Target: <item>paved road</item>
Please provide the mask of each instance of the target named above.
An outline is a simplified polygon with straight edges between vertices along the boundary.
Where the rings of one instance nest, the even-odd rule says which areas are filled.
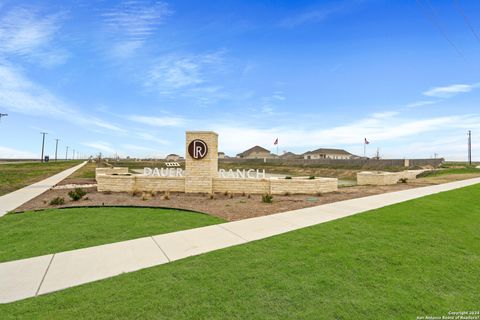
[[[86,161],[76,166],[65,170],[61,172],[43,180],[23,188],[2,196],[0,196],[0,217],[1,217],[10,211],[16,208],[41,194],[49,189],[61,181],[86,164]]]
[[[476,178],[443,184],[388,193],[343,201],[282,213],[165,234],[64,252],[8,262],[0,263],[0,303],[6,303],[56,291],[129,272],[167,263],[188,257],[265,238],[386,206],[437,193],[480,183],[480,178]]]

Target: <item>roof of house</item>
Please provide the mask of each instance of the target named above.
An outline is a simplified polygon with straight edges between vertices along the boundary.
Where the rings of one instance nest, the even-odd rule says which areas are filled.
[[[179,157],[179,155],[175,154],[171,154],[167,155],[167,157],[174,156],[175,157]]]
[[[300,156],[292,152],[287,152],[279,156],[282,158],[295,157],[296,157]]]
[[[259,153],[270,153],[270,150],[268,150],[264,148],[257,145],[249,149],[244,151],[241,153],[237,154],[237,156],[243,156],[248,155],[254,152]]]
[[[304,155],[319,154],[327,154],[346,155],[353,155],[345,150],[341,149],[322,148],[320,148],[318,149],[304,153]]]

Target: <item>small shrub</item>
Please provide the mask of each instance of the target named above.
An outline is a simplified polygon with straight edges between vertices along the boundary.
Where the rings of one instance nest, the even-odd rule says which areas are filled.
[[[247,198],[250,199],[251,197],[250,193],[249,195],[248,193]]]
[[[230,193],[229,196],[230,199],[233,199],[233,193]]]
[[[320,192],[317,192],[316,195],[320,197],[321,196],[322,196],[324,195]]]
[[[209,196],[210,199],[213,200],[215,199],[214,195],[212,192]]]
[[[286,176],[285,179],[292,179],[292,177],[290,176]]]
[[[89,200],[89,197],[88,196],[84,197],[83,200],[86,200],[84,201]]]
[[[224,194],[224,196],[228,196],[229,192],[227,191],[225,191]]]
[[[150,192],[150,196],[152,197],[156,197],[157,193],[157,192],[153,190],[151,191]]]
[[[78,201],[79,200],[88,193],[84,191],[84,190],[80,188],[76,188],[75,190],[68,192],[69,197],[74,201]]]
[[[107,194],[108,195],[112,193],[111,191],[103,191],[103,194]]]
[[[407,180],[409,179],[405,178],[400,178],[399,181],[401,183],[407,183]]]
[[[50,205],[62,205],[66,202],[65,201],[63,197],[57,197],[55,198],[50,201]]]
[[[245,197],[246,195],[246,193],[244,192],[242,192],[242,196]]]
[[[315,176],[312,175],[311,177],[310,175],[308,179],[312,180],[315,179]]]
[[[272,195],[267,193],[267,194],[262,195],[262,203],[271,203],[273,202],[273,198]]]
[[[170,193],[167,191],[166,191],[163,196],[162,199],[165,200],[170,200]]]
[[[287,191],[287,192],[284,193],[284,196],[290,196],[291,194],[291,193]]]

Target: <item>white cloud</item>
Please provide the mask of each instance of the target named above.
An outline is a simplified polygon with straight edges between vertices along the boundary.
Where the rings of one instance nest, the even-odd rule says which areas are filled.
[[[32,82],[28,79],[17,69],[10,65],[0,62],[0,107],[10,111],[25,114],[31,116],[40,116],[58,118],[91,130],[100,129],[105,129],[117,132],[125,132],[125,130],[116,125],[95,117],[83,115],[70,105],[40,86]]]
[[[107,153],[112,154],[116,152],[114,148],[108,143],[99,141],[100,142],[82,142],[81,144],[85,146],[89,147],[95,150],[96,151],[106,152]]]
[[[186,119],[179,117],[163,116],[165,117],[146,116],[132,115],[127,117],[129,120],[157,127],[176,127],[183,126],[187,123]]]
[[[339,10],[335,8],[325,8],[323,9],[317,9],[308,11],[286,18],[280,22],[280,27],[292,28],[301,25],[309,23],[317,23],[322,21],[326,19]]]
[[[464,93],[469,92],[476,88],[480,87],[480,83],[476,83],[472,84],[456,84],[447,86],[437,87],[436,87],[422,93],[426,96],[441,98],[447,98],[451,97],[460,93]]]
[[[54,35],[59,31],[59,27],[63,16],[62,14],[49,15],[41,17],[32,9],[18,7],[11,10],[2,16],[0,16],[0,54],[8,56],[14,55],[23,57],[45,66],[49,66],[62,63],[68,58],[68,54],[65,50],[55,48],[52,44]]]
[[[146,40],[155,33],[156,29],[164,22],[165,18],[172,14],[172,11],[166,3],[157,1],[124,1],[115,8],[107,11],[102,14],[106,27],[114,37],[115,43],[112,48],[113,55],[119,58],[126,58],[134,54],[138,49],[142,47]]]
[[[245,125],[230,123],[218,125],[213,124],[211,128],[220,134],[221,150],[236,153],[244,150],[255,145],[262,145],[268,148],[273,148],[273,142],[278,136],[281,148],[316,148],[324,146],[332,146],[361,144],[365,136],[374,143],[393,141],[407,137],[417,136],[424,133],[437,132],[444,134],[448,130],[457,132],[471,128],[480,128],[480,115],[462,115],[421,119],[405,119],[400,117],[395,113],[386,112],[372,115],[363,119],[342,125],[329,128],[307,128],[293,125],[286,127],[276,127],[267,129],[255,128]]]
[[[211,73],[217,73],[222,69],[224,51],[219,51],[215,53],[192,55],[169,55],[158,58],[156,63],[149,72],[144,83],[147,88],[154,90],[163,94],[169,94],[183,90],[191,90],[189,91],[199,90],[205,93],[213,90],[215,94],[218,90],[218,87],[207,86]]]
[[[39,156],[40,155],[25,151],[19,150],[11,148],[0,146],[0,159],[24,159],[29,158],[27,159],[38,158]]]
[[[440,101],[428,100],[421,100],[423,101],[418,101],[407,104],[406,107],[411,108],[419,107],[424,106],[435,104],[439,102]]]

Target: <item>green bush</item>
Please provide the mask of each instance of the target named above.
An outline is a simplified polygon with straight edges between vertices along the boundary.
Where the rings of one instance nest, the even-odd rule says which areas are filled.
[[[310,176],[309,179],[313,180],[314,178],[315,180],[315,176]]]
[[[286,176],[285,179],[292,179],[292,177],[290,176]]]
[[[262,203],[271,203],[273,202],[273,198],[271,194],[265,194],[263,195],[262,196]]]
[[[55,198],[50,201],[50,205],[62,205],[66,202],[65,201],[63,197],[57,197]]]
[[[76,188],[75,190],[69,192],[68,194],[69,196],[73,201],[77,201],[81,199],[81,198],[87,194],[87,192],[80,188]]]

